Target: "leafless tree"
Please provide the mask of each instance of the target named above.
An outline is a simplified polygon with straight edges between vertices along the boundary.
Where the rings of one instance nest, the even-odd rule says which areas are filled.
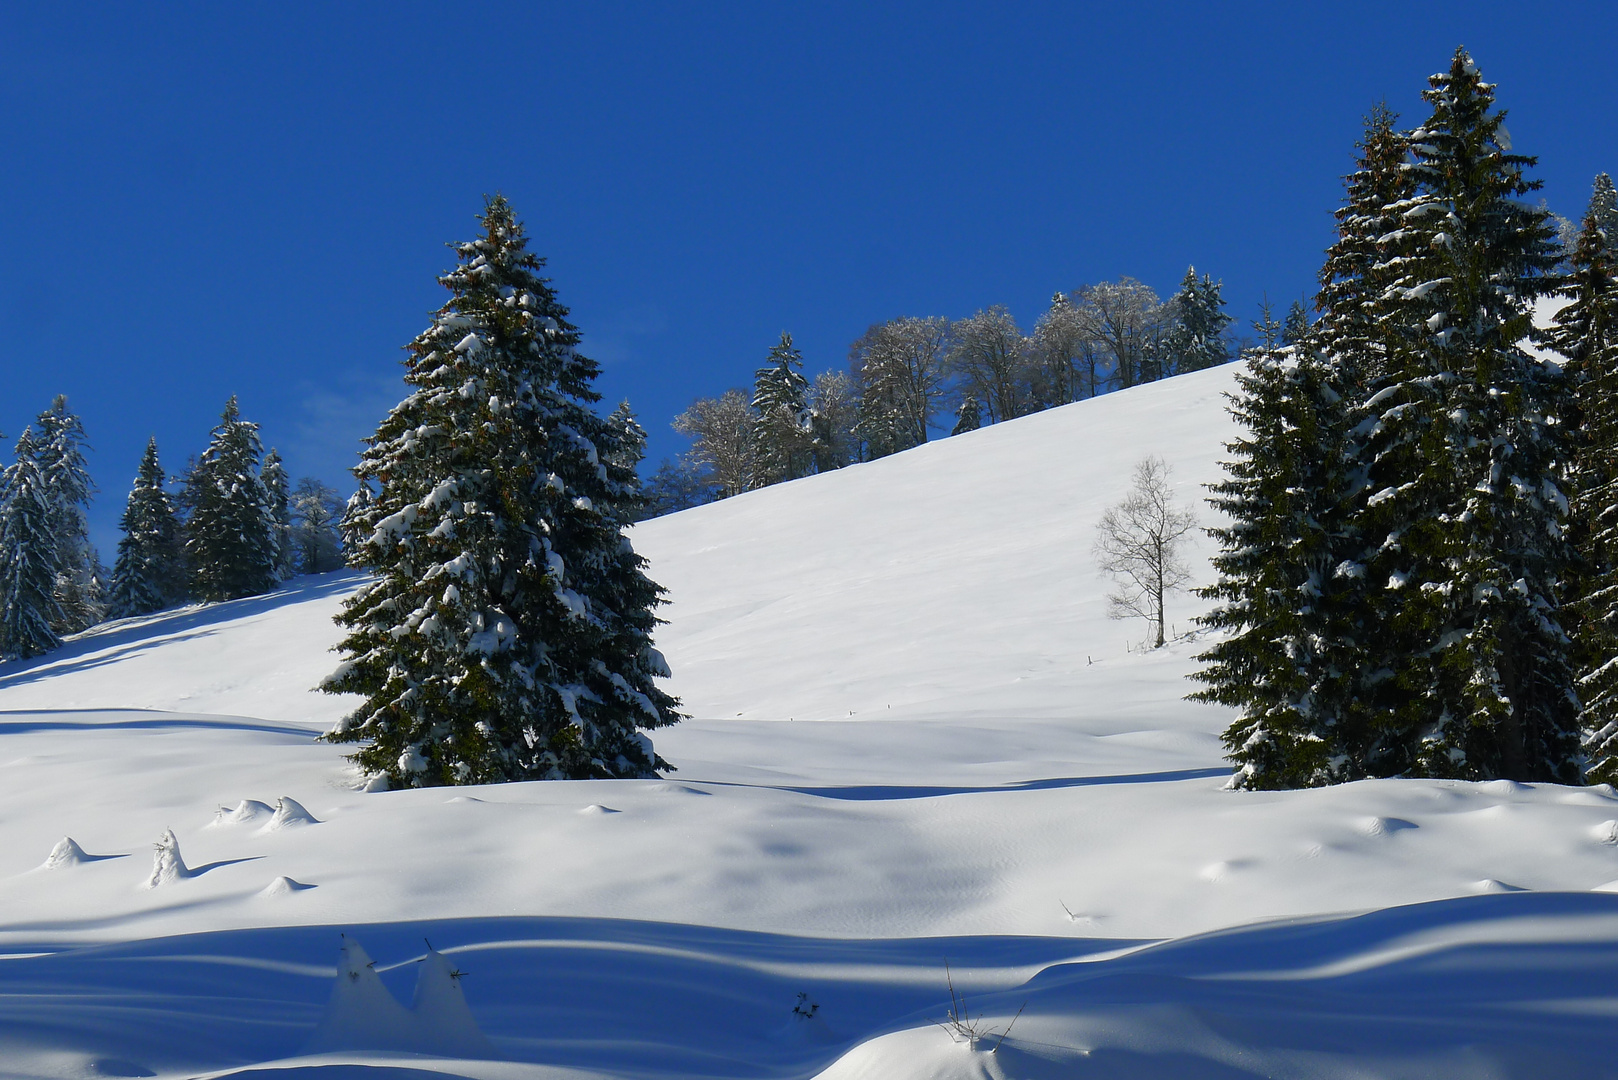
[[[848,373],[840,371],[826,371],[816,377],[810,390],[811,429],[815,470],[822,472],[848,465],[857,458],[858,440],[855,430],[858,414],[858,389]]]
[[[1027,343],[1011,314],[1004,306],[996,305],[952,324],[951,332],[954,342],[948,356],[949,366],[982,405],[990,423],[1016,418],[1031,410],[1024,374]]]
[[[1190,570],[1179,552],[1183,539],[1195,526],[1195,513],[1175,503],[1168,466],[1161,458],[1148,456],[1137,463],[1133,488],[1122,502],[1106,510],[1098,524],[1094,549],[1101,571],[1114,578],[1117,588],[1108,595],[1109,617],[1116,619],[1139,617],[1147,620],[1155,629],[1155,648],[1165,644],[1165,597],[1190,581]]]
[[[1172,305],[1163,303],[1150,287],[1128,276],[1116,282],[1105,282],[1076,290],[1070,298],[1086,334],[1111,361],[1112,375],[1118,388],[1127,388],[1154,378],[1164,338],[1174,322]]]
[[[745,391],[732,388],[718,398],[700,398],[672,421],[675,430],[692,438],[691,459],[709,470],[712,483],[717,487],[721,498],[735,495],[758,485],[760,481],[760,467],[754,430],[756,416]]]
[[[858,430],[875,458],[927,442],[928,430],[945,394],[946,358],[951,343],[949,320],[941,317],[896,319],[872,327],[850,347],[850,368],[859,387],[860,411]]]
[[[1043,406],[1052,407],[1095,396],[1099,390],[1098,368],[1102,357],[1102,351],[1081,310],[1066,294],[1058,292],[1053,297],[1051,307],[1039,320],[1031,337],[1030,381],[1033,395]]]

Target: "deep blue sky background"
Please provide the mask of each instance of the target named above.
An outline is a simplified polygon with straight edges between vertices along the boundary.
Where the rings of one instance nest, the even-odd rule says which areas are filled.
[[[472,236],[484,193],[502,190],[515,204],[603,375],[607,407],[627,395],[652,436],[650,463],[684,448],[668,421],[694,398],[745,383],[781,330],[793,332],[812,372],[845,364],[848,345],[871,323],[906,314],[962,315],[1001,302],[1029,327],[1056,290],[1130,274],[1169,294],[1189,263],[1223,280],[1232,312],[1246,324],[1263,293],[1281,305],[1311,288],[1364,112],[1383,97],[1411,124],[1421,119],[1424,81],[1464,42],[1499,90],[1519,152],[1540,155],[1545,199],[1563,215],[1581,214],[1595,172],[1618,169],[1614,4],[1204,4],[1120,4],[352,5],[255,4],[12,6],[0,18],[0,315],[0,429],[10,442],[59,391],[86,420],[100,493],[92,512],[95,537],[110,565],[123,501],[147,436],[155,434],[171,472],[200,449],[230,393],[299,474],[352,490],[346,471],[359,440],[403,393],[398,358],[445,295],[433,278],[453,261],[444,244]]]

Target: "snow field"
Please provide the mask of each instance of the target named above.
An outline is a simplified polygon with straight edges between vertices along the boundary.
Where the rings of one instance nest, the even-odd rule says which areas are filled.
[[[35,663],[0,670],[0,1075],[635,1077],[1458,1076],[1610,1075],[1611,973],[1617,942],[1618,802],[1611,789],[1387,780],[1290,793],[1229,793],[1217,737],[1229,714],[1183,700],[1198,641],[1132,653],[1144,628],[1108,621],[1090,555],[1093,524],[1147,452],[1167,458],[1188,503],[1217,475],[1230,371],[1213,370],[1112,395],[641,525],[633,539],[671,598],[658,639],[691,720],[655,735],[659,752],[680,768],[667,779],[365,793],[337,747],[314,742],[345,704],[308,690],[335,665],[333,611],[359,579],[343,574],[304,579],[274,596],[108,624]],[[403,1012],[429,941],[465,978],[451,981],[501,1061],[456,1042],[469,1028],[429,1019],[368,1021],[339,1002],[342,933],[377,961],[373,971]],[[970,1013],[997,1034],[1024,1009],[998,1053],[950,1038],[945,964]],[[147,888],[166,829],[184,866]],[[1182,633],[1200,603],[1181,596],[1169,610]],[[792,1015],[801,993],[819,1007],[808,1021]],[[1206,581],[1207,540],[1190,560]]]

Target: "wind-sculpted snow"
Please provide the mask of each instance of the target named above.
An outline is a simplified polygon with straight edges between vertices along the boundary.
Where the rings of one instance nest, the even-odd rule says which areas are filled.
[[[1227,792],[1218,738],[1229,713],[1181,700],[1200,640],[1138,652],[1144,629],[1108,621],[1089,553],[1096,519],[1147,452],[1168,459],[1187,503],[1216,475],[1230,372],[1214,370],[1109,396],[638,526],[632,538],[671,597],[657,641],[692,720],[656,733],[657,751],[679,768],[665,779],[368,792],[336,746],[315,740],[350,704],[311,689],[335,666],[333,612],[360,580],[349,573],[301,580],[272,596],[106,624],[39,660],[0,669],[0,1076],[155,1076],[786,1077],[1512,1077],[1605,1075],[1618,918],[1618,794],[1607,788],[1385,780],[1303,792]],[[368,996],[333,1011],[343,934],[376,961]],[[943,1030],[953,982],[978,1040]],[[419,999],[413,992],[429,942],[441,957]],[[1182,636],[1198,603],[1180,596],[1169,612]],[[410,1033],[378,1048],[376,1031]],[[1191,560],[1206,581],[1206,545]]]
[[[66,950],[44,940],[1,959],[0,1037],[9,1075],[94,1075],[347,1077],[460,1076],[504,1080],[570,1077],[930,1077],[1331,1078],[1397,1077],[1610,1076],[1610,973],[1618,958],[1618,896],[1524,893],[1438,902],[1354,916],[1260,924],[1161,944],[1085,936],[973,936],[832,940],[649,921],[529,917],[241,930]],[[976,1043],[945,1030],[952,984]]]

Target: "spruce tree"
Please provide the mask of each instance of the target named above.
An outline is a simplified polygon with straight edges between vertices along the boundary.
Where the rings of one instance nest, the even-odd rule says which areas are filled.
[[[752,407],[755,413],[754,429],[764,484],[777,483],[808,475],[813,465],[813,440],[810,422],[809,383],[802,371],[802,358],[789,333],[783,332],[779,342],[771,348],[766,365],[756,371]]]
[[[360,547],[373,533],[376,517],[376,495],[368,481],[361,478],[355,493],[348,499],[338,524],[338,532],[345,565],[358,568],[368,565],[369,556]]]
[[[1593,219],[1603,241],[1605,252],[1609,260],[1618,259],[1618,192],[1609,173],[1600,173],[1595,179],[1586,217]]]
[[[1568,607],[1573,616],[1574,657],[1578,667],[1589,781],[1618,782],[1618,277],[1618,268],[1594,207],[1585,219],[1572,258],[1572,302],[1558,312],[1550,343],[1566,358],[1566,370],[1578,397],[1570,424],[1579,433],[1571,479],[1574,494],[1570,526],[1582,563],[1569,591]]]
[[[181,571],[180,528],[172,500],[166,490],[166,478],[159,462],[155,436],[149,440],[119,525],[124,534],[119,543],[112,579],[110,615],[121,618],[156,612],[185,598]]]
[[[1154,364],[1153,378],[1205,369],[1229,362],[1230,354],[1224,335],[1233,320],[1225,313],[1220,284],[1205,275],[1198,281],[1194,267],[1189,267],[1180,289],[1172,301],[1176,312],[1176,322],[1169,333],[1166,348],[1168,361],[1173,370],[1161,370],[1161,364]]]
[[[1327,253],[1319,278],[1320,288],[1315,305],[1323,314],[1316,328],[1317,347],[1328,353],[1347,378],[1338,380],[1348,387],[1359,387],[1382,373],[1387,365],[1389,323],[1383,318],[1386,293],[1398,271],[1409,243],[1403,239],[1403,222],[1395,209],[1414,193],[1414,176],[1405,166],[1408,155],[1407,137],[1395,128],[1398,116],[1379,103],[1366,118],[1355,169],[1345,180],[1345,202],[1336,212],[1337,236]]]
[[[611,463],[624,471],[631,481],[620,503],[613,510],[616,517],[627,522],[639,521],[644,517],[648,502],[638,471],[645,454],[647,433],[639,423],[627,399],[622,401],[607,418],[607,427],[611,438],[602,444],[602,455]]]
[[[257,425],[241,418],[235,395],[227,403],[219,425],[213,429],[209,444],[187,479],[190,512],[185,528],[185,551],[192,575],[191,592],[204,601],[221,601],[269,592],[277,585],[278,552],[274,532],[275,524],[270,494],[261,475],[261,448]]]
[[[1354,420],[1366,438],[1358,449],[1370,492],[1356,516],[1368,540],[1366,600],[1369,634],[1392,658],[1375,703],[1382,728],[1366,762],[1370,773],[1577,782],[1579,774],[1577,703],[1557,587],[1573,568],[1557,472],[1566,455],[1562,423],[1566,389],[1559,373],[1528,355],[1519,344],[1530,332],[1531,302],[1559,285],[1550,272],[1559,259],[1547,213],[1519,200],[1539,186],[1523,173],[1535,159],[1511,154],[1490,87],[1462,49],[1424,94],[1434,113],[1407,138],[1415,193],[1384,208],[1402,226],[1369,274],[1392,282],[1375,302],[1386,353],[1386,370],[1374,371]]]
[[[496,195],[482,213],[483,236],[457,247],[458,266],[439,279],[452,296],[408,348],[406,381],[412,390],[370,438],[355,473],[363,485],[375,485],[373,501],[350,510],[346,524],[360,540],[350,559],[375,575],[342,609],[344,662],[322,688],[365,698],[326,738],[364,744],[350,759],[396,786],[423,786],[556,778],[648,777],[667,767],[642,731],[676,722],[676,702],[653,683],[668,670],[650,642],[660,590],[645,574],[616,513],[632,489],[633,477],[607,454],[617,437],[593,408],[598,366],[575,349],[579,341],[507,201]]]
[[[981,427],[982,417],[982,411],[976,396],[969,392],[964,395],[956,415],[956,422],[951,432],[953,436],[976,430]]]
[[[1289,308],[1282,325],[1280,335],[1280,343],[1287,346],[1299,346],[1307,339],[1311,326],[1309,316],[1302,301],[1295,300]]]
[[[57,572],[55,588],[58,614],[54,629],[60,636],[79,632],[102,620],[106,611],[96,573],[100,564],[89,540],[86,508],[95,490],[83,453],[85,435],[80,417],[68,411],[66,397],[58,394],[50,408],[38,416],[34,448],[50,505],[50,528],[55,537]]]
[[[15,462],[0,475],[0,658],[26,659],[52,651],[62,643],[54,628],[63,622],[56,590],[59,567],[53,502],[37,454],[33,431],[27,428],[17,443]]]
[[[1227,635],[1198,658],[1204,665],[1192,676],[1208,686],[1190,697],[1235,707],[1240,713],[1222,737],[1237,771],[1231,786],[1259,789],[1317,786],[1354,778],[1356,746],[1364,740],[1356,713],[1360,637],[1353,618],[1354,577],[1341,569],[1355,546],[1345,521],[1355,485],[1342,391],[1332,383],[1337,372],[1329,358],[1306,345],[1256,351],[1237,378],[1239,393],[1232,398],[1231,413],[1246,431],[1227,446],[1226,479],[1211,486],[1211,502],[1231,523],[1209,531],[1222,548],[1212,561],[1220,579],[1198,593],[1218,605],[1199,621]]]
[[[289,481],[282,459],[276,449],[271,448],[264,457],[260,475],[266,495],[266,505],[270,523],[270,532],[274,548],[274,572],[278,581],[287,580],[296,574],[296,554],[292,533]]]

